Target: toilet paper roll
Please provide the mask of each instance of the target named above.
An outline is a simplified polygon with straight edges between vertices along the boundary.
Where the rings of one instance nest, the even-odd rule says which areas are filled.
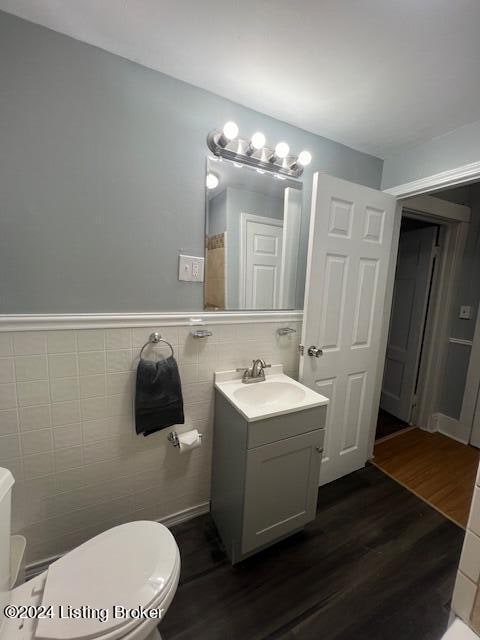
[[[179,450],[181,454],[182,454],[189,450],[194,449],[201,446],[201,442],[202,438],[201,434],[199,433],[197,429],[194,429],[180,434],[178,434]]]

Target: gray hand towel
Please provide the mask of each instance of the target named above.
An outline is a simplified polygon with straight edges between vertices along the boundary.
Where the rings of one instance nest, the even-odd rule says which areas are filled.
[[[141,359],[137,367],[135,405],[135,423],[137,435],[141,433],[145,436],[176,424],[184,424],[183,400],[180,376],[175,358],[171,356],[166,359],[154,362]]]

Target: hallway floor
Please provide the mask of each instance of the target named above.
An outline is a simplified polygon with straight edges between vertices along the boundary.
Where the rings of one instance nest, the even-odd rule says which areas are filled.
[[[219,544],[211,518],[207,514],[172,528],[180,549],[182,564],[180,586],[160,629],[165,640],[337,640],[438,640],[446,629],[452,592],[464,534],[461,529],[371,465],[321,488],[319,493],[317,518],[301,533],[281,542],[233,567],[228,562]]]
[[[417,428],[399,434],[375,445],[373,463],[391,477],[431,505],[456,523],[465,529],[468,519],[480,453],[476,448],[462,444],[439,433],[430,433]]]

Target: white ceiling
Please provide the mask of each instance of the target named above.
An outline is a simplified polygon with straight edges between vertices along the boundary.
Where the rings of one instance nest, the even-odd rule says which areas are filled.
[[[402,146],[422,142],[480,118],[480,37],[480,0],[61,0],[0,0],[0,8],[130,59],[310,131],[382,157]]]

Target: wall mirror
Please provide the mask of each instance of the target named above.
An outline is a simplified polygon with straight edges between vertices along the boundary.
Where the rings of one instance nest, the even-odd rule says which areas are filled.
[[[296,308],[296,300],[302,208],[302,183],[295,179],[279,176],[221,158],[207,158],[206,181],[206,232],[204,305],[206,310],[267,310]]]

